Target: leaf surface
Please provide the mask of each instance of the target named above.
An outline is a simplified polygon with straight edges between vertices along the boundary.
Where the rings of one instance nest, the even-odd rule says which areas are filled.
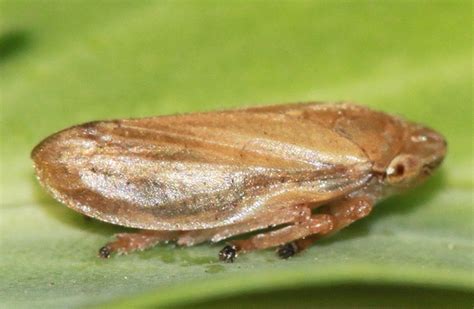
[[[470,2],[431,3],[415,2],[366,3],[330,2],[158,2],[34,1],[1,1],[0,6],[1,191],[0,226],[1,247],[0,266],[0,301],[8,307],[82,307],[112,303],[118,305],[189,304],[218,305],[220,300],[244,305],[259,296],[273,298],[267,304],[305,304],[313,293],[322,293],[337,284],[337,296],[322,304],[337,305],[340,297],[369,305],[372,289],[392,295],[393,304],[406,304],[407,289],[427,302],[432,293],[436,303],[472,303],[474,247],[473,243],[472,124],[472,39]],[[102,119],[137,117],[306,100],[352,100],[429,125],[445,135],[449,144],[448,156],[441,169],[423,186],[381,203],[369,217],[287,261],[278,260],[272,250],[241,256],[236,264],[218,264],[216,255],[222,244],[179,249],[168,243],[148,251],[103,261],[95,257],[96,250],[122,228],[86,219],[57,202],[43,192],[34,177],[29,152],[43,138],[56,131],[81,122]]]

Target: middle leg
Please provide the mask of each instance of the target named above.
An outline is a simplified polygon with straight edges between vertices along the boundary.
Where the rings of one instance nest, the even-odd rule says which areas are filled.
[[[301,239],[314,234],[325,234],[333,230],[334,224],[332,216],[327,214],[319,214],[305,217],[301,220],[277,230],[265,233],[258,234],[246,240],[237,240],[222,249],[219,254],[219,258],[223,261],[232,263],[239,252],[246,252],[274,247],[293,242],[294,240]],[[283,257],[289,257],[284,255],[289,253],[279,252],[279,255]]]

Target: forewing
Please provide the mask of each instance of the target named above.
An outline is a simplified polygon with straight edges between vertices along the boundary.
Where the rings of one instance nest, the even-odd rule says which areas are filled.
[[[291,104],[249,108],[247,112],[268,114],[273,113],[290,116],[301,121],[308,121],[312,123],[316,123],[347,139],[357,145],[366,155],[368,159],[373,163],[373,171],[384,172],[389,163],[400,151],[406,138],[407,130],[407,123],[400,118],[380,112],[372,110],[363,106],[345,103],[333,104],[316,103],[309,103]]]
[[[357,145],[320,124],[308,120],[295,121],[295,117],[276,113],[255,113],[248,111],[236,111],[89,123],[57,133],[40,144],[32,153],[40,181],[58,199],[79,212],[109,222],[132,227],[167,230],[186,230],[208,228],[240,222],[270,209],[301,202],[316,203],[342,195],[363,184],[369,176],[370,163]]]

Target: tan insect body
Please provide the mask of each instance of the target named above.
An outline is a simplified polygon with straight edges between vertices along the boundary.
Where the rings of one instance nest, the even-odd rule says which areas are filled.
[[[118,234],[117,240],[101,248],[100,255],[107,258],[111,252],[125,253],[150,247],[161,241],[175,240],[182,245],[191,245],[205,241],[217,241],[248,232],[276,226],[274,231],[265,231],[248,239],[235,241],[220,252],[220,259],[233,261],[237,253],[279,246],[279,256],[287,257],[307,247],[314,236],[332,233],[367,215],[376,201],[388,195],[421,182],[440,164],[446,154],[446,143],[443,137],[429,128],[357,105],[305,103],[252,108],[230,111],[94,122],[72,127],[48,137],[33,150],[32,155],[39,181],[55,198],[80,213],[111,223],[146,230],[135,234]]]

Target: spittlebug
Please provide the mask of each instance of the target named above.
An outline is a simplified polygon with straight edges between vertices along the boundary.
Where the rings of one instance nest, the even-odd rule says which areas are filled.
[[[38,179],[54,198],[82,214],[114,224],[141,229],[141,232],[118,234],[116,239],[100,249],[99,256],[108,258],[113,252],[122,254],[145,249],[164,241],[175,241],[180,245],[189,246],[207,241],[216,242],[251,231],[261,231],[246,239],[232,241],[218,254],[221,260],[232,262],[239,253],[280,246],[277,251],[280,257],[287,258],[309,246],[315,237],[330,234],[368,215],[376,202],[387,196],[420,183],[442,162],[446,152],[446,142],[440,134],[421,125],[353,104],[305,103],[182,115],[93,122],[75,126],[52,135],[35,147],[32,153]]]

